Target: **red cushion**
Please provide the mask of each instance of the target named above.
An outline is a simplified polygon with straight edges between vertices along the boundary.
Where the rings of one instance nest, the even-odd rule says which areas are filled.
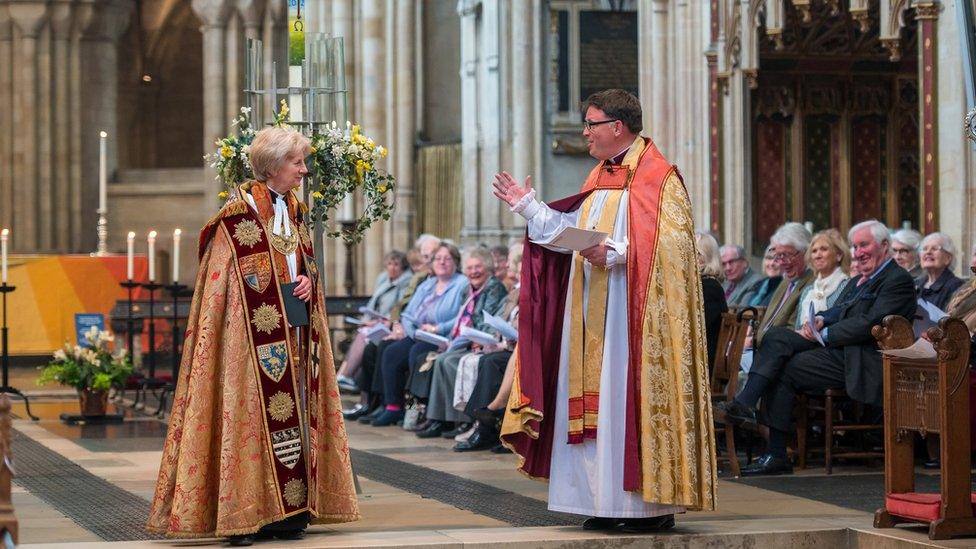
[[[885,508],[890,514],[923,522],[932,522],[940,517],[941,501],[941,493],[924,493],[911,492],[891,494],[885,497]],[[974,512],[976,515],[976,492],[970,496]]]

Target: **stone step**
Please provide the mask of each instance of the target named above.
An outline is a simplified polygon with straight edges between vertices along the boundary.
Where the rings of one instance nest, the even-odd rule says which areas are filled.
[[[678,527],[671,532],[659,534],[617,534],[585,531],[575,527],[447,529],[441,530],[379,531],[360,531],[340,532],[324,527],[312,527],[302,541],[259,541],[261,549],[284,548],[352,548],[391,549],[401,547],[443,549],[451,548],[506,549],[517,547],[530,547],[537,549],[580,547],[599,549],[625,546],[661,549],[761,548],[768,549],[792,549],[796,547],[813,547],[837,549],[898,549],[948,547],[973,547],[973,540],[930,541],[921,530],[830,527],[823,529],[781,530],[761,519],[746,521],[683,522],[679,519]],[[84,542],[71,544],[76,549],[110,548],[115,549],[163,548],[169,544],[158,541],[130,541],[126,542]],[[195,547],[215,547],[226,546],[223,539],[210,539],[177,542]],[[64,547],[64,544],[27,544],[21,546],[37,549]]]

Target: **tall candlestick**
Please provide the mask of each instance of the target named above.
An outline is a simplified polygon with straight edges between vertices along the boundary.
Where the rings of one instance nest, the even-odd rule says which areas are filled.
[[[107,211],[107,133],[101,130],[99,145],[99,213],[105,214]]]
[[[5,228],[0,233],[0,282],[6,285],[8,278],[8,246],[9,230]]]
[[[157,232],[153,230],[148,233],[148,271],[149,269],[148,277],[150,282],[155,282],[155,243]]]
[[[129,231],[127,237],[127,278],[131,281],[134,277],[134,258],[135,232]]]
[[[178,228],[173,231],[173,273],[172,280],[173,284],[177,283],[179,279],[179,269],[181,230]]]

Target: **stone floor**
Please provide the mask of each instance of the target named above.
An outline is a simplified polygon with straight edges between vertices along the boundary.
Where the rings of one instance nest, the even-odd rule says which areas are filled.
[[[513,527],[512,512],[545,519],[546,485],[525,478],[514,470],[514,457],[483,452],[460,454],[451,451],[453,440],[421,440],[397,427],[375,428],[352,423],[348,429],[357,469],[382,473],[376,466],[400,467],[405,477],[410,471],[449,474],[463,495],[449,490],[423,498],[423,491],[406,481],[387,484],[360,473],[362,521],[349,524],[311,528],[307,537],[299,542],[261,542],[257,547],[468,547],[509,546],[556,547],[584,544],[589,547],[626,545],[672,547],[975,547],[976,540],[929,543],[922,528],[882,531],[871,529],[871,492],[880,503],[882,486],[878,468],[840,467],[829,479],[817,468],[759,486],[726,478],[719,481],[717,511],[679,516],[675,530],[659,536],[629,536],[587,532],[552,514],[541,527]],[[15,465],[22,463],[21,477],[15,479],[13,498],[20,529],[20,543],[32,547],[111,547],[220,546],[221,540],[152,540],[139,529],[153,491],[165,430],[164,422],[121,406],[127,420],[119,426],[68,426],[59,421],[59,414],[77,412],[77,401],[70,392],[47,390],[32,397],[31,408],[42,420],[15,419]],[[26,418],[22,404],[14,402],[14,414]],[[826,483],[837,486],[837,490],[823,490]],[[844,486],[857,486],[855,494]]]

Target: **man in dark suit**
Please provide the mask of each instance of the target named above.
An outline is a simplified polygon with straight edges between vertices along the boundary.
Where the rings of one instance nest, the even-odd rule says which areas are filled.
[[[870,330],[888,315],[900,315],[911,319],[916,307],[913,281],[908,273],[890,258],[890,236],[887,228],[875,219],[856,224],[848,234],[853,254],[861,266],[861,276],[852,278],[833,307],[816,315],[814,330],[807,324],[799,332],[788,328],[775,328],[770,330],[757,354],[747,383],[742,392],[724,410],[732,421],[755,421],[755,407],[761,397],[765,399],[768,414],[764,421],[770,427],[770,440],[767,452],[752,464],[742,469],[743,476],[793,472],[786,453],[791,427],[795,396],[800,393],[821,392],[827,389],[844,389],[852,399],[880,407],[883,393],[881,358]],[[825,344],[819,344],[818,334]]]

